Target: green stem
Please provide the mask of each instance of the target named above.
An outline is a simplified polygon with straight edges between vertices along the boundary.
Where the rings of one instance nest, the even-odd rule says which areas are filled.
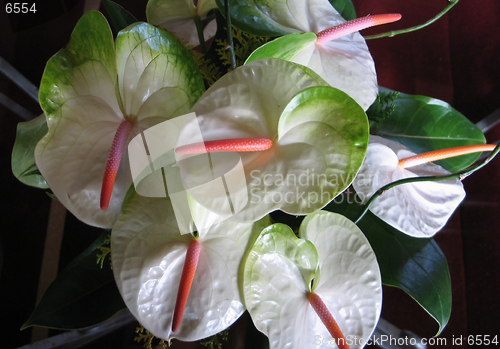
[[[450,4],[442,11],[433,18],[426,22],[422,24],[412,27],[395,31],[392,31],[374,35],[364,36],[365,40],[382,38],[385,37],[392,37],[401,34],[412,32],[423,28],[433,23],[443,16],[446,13],[454,6],[460,1],[458,0],[449,0]]]
[[[232,32],[231,18],[230,13],[229,0],[224,0],[225,12],[226,21],[227,25],[227,35],[228,49],[230,53],[231,65],[232,70],[236,69],[236,61]]]
[[[205,55],[207,52],[206,44],[205,42],[203,30],[204,28],[201,20],[199,16],[195,16],[193,19],[195,23],[197,30],[198,37],[199,39],[201,52]]]
[[[366,213],[373,202],[381,195],[388,190],[397,186],[404,184],[417,182],[430,181],[440,181],[445,180],[458,179],[462,180],[481,168],[490,162],[500,151],[500,143],[491,153],[485,160],[473,166],[459,172],[444,176],[435,176],[415,177],[403,179],[390,183],[382,187],[375,192],[364,206],[364,209],[354,223],[358,223],[363,217]]]

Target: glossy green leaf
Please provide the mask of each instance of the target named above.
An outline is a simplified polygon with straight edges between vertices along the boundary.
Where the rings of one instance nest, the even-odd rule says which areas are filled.
[[[229,4],[231,11],[231,17],[232,25],[244,31],[257,36],[279,36],[288,34],[298,32],[281,24],[262,10],[259,1],[237,0],[229,0]],[[224,4],[224,0],[215,0],[221,13],[225,13]]]
[[[448,103],[430,97],[409,95],[400,93],[395,101],[395,109],[388,118],[374,124],[371,130],[373,134],[399,142],[417,154],[434,150],[466,145],[485,144],[485,138],[482,132],[462,114],[453,108]],[[476,153],[448,159],[437,162],[440,166],[453,173],[461,170],[469,166],[481,155]],[[381,87],[380,92],[389,92],[390,90]]]
[[[401,288],[419,303],[439,324],[438,335],[444,329],[450,317],[452,300],[450,275],[446,258],[433,239],[423,238],[413,238],[393,228],[372,214],[368,212],[358,224],[360,228],[368,239],[377,256],[384,284]]]
[[[315,33],[345,21],[342,17],[332,6],[328,0],[283,0],[229,0],[229,4],[231,12],[232,25],[246,32],[259,36],[280,36],[295,33],[305,33],[310,32]],[[224,13],[224,0],[216,0],[220,11]],[[326,25],[326,28],[319,28]]]
[[[101,0],[104,6],[110,17],[114,31],[118,32],[130,25],[138,21],[136,18],[121,6],[114,2],[109,0]]]
[[[31,186],[44,189],[49,188],[45,180],[41,174],[35,162],[34,152],[37,143],[47,132],[47,125],[45,115],[43,114],[32,120],[19,123],[17,127],[16,139],[14,145],[12,155],[12,170],[14,175],[23,183]]]
[[[340,13],[345,20],[349,21],[357,18],[354,6],[351,0],[329,0],[329,1],[334,8]]]
[[[125,307],[114,280],[110,265],[106,260],[102,268],[97,262],[97,256],[102,252],[97,247],[105,245],[105,241],[109,236],[109,232],[104,232],[95,242],[74,260],[61,272],[47,290],[32,314],[21,329],[33,326],[38,326],[62,329],[73,329],[91,326],[106,320]]]
[[[113,269],[118,287],[127,306],[142,325],[157,337],[167,340],[174,338],[187,341],[194,341],[216,334],[231,325],[244,311],[238,284],[238,277],[241,261],[249,243],[254,241],[267,220],[255,223],[236,223],[228,220],[212,225],[206,235],[196,238],[201,246],[200,255],[189,297],[179,331],[172,333],[172,321],[179,283],[183,268],[188,245],[195,238],[190,234],[180,235],[170,198],[149,198],[140,196],[131,188],[124,202],[123,211],[112,231],[111,241]]]

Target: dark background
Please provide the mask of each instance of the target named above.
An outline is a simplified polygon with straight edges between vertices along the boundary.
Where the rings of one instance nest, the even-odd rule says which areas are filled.
[[[462,0],[447,15],[425,29],[391,38],[372,40],[368,43],[376,64],[379,85],[406,93],[425,95],[445,100],[475,123],[500,108],[500,27],[497,21],[500,16],[500,0]],[[41,338],[48,333],[32,333],[32,328],[21,332],[19,328],[27,320],[35,305],[39,283],[44,284],[50,276],[39,279],[47,231],[64,230],[59,258],[52,258],[54,273],[63,268],[101,234],[99,230],[87,227],[52,203],[52,219],[49,223],[51,200],[43,191],[22,185],[11,173],[10,160],[17,123],[23,120],[0,106],[0,188],[2,225],[0,239],[0,312],[2,319],[0,348],[15,348],[29,343],[34,338]],[[435,238],[448,260],[453,286],[453,307],[450,322],[441,336],[446,338],[451,349],[451,338],[468,335],[500,335],[500,309],[498,293],[500,286],[500,187],[499,183],[500,159],[464,181],[468,196],[448,224]],[[100,8],[99,0],[35,0],[37,13],[7,17],[5,10],[6,1],[0,4],[0,55],[38,87],[47,60],[68,42],[71,31],[85,10]],[[353,0],[358,16],[392,12],[402,13],[403,18],[400,22],[366,30],[365,34],[409,27],[426,21],[446,7],[447,0]],[[408,296],[398,289],[385,288],[382,316],[397,327],[411,331],[422,337],[431,338],[437,331],[437,323]],[[134,324],[85,347],[90,348],[139,347],[133,341]],[[0,74],[0,91],[36,115],[41,113],[39,106]],[[116,0],[140,20],[145,20],[146,0]],[[231,333],[227,348],[244,348],[243,336],[247,327],[244,317]],[[487,133],[488,142],[500,140],[500,124]],[[60,333],[52,330],[48,335]]]

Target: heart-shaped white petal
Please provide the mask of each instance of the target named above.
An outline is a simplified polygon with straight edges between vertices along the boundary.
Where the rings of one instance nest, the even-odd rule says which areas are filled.
[[[465,192],[462,184],[458,179],[435,182],[419,182],[403,184],[387,191],[373,202],[370,208],[372,212],[387,223],[407,234],[416,237],[430,237],[437,233],[446,223],[465,196]],[[450,173],[440,167],[431,163],[405,169],[398,166],[398,160],[416,155],[400,145],[385,141],[386,145],[372,142],[368,147],[366,158],[353,184],[356,191],[365,202],[381,187],[397,180],[420,176],[442,176]]]
[[[318,251],[319,258],[320,280],[313,283],[314,292],[321,296],[345,335],[352,335],[368,340],[376,326],[380,316],[382,301],[382,290],[380,270],[374,252],[365,236],[355,224],[341,215],[328,212],[320,211],[320,212],[307,216],[301,226],[299,236],[312,242]],[[350,348],[358,348],[364,345],[351,345]]]
[[[146,12],[148,23],[165,29],[179,37],[187,41],[188,45],[196,46],[200,45],[197,30],[194,19],[202,19],[211,10],[217,8],[215,0],[198,0],[196,6],[194,6],[193,0],[150,0],[147,5]],[[216,23],[213,19],[204,29],[204,37],[205,41],[214,36],[216,31]]]
[[[341,215],[325,212],[320,212],[307,217],[300,227],[300,235],[307,240],[297,239],[289,227],[279,224],[272,225],[264,230],[252,249],[245,264],[244,285],[245,303],[257,328],[268,336],[271,349],[292,348],[331,348],[332,338],[328,331],[307,300],[306,293],[311,291],[311,282],[314,278],[313,292],[319,295],[340,327],[345,337],[351,339],[355,336],[368,340],[380,316],[381,304],[381,277],[374,253],[361,231],[351,222]],[[360,340],[350,348],[361,348]]]
[[[267,223],[265,219],[256,223],[238,223],[227,221],[214,225],[206,235],[198,239],[201,245],[200,258],[179,331],[172,334],[172,322],[178,287],[188,245],[193,238],[191,234],[181,235],[176,223],[170,200],[165,198],[147,198],[139,196],[131,189],[124,203],[123,211],[112,232],[111,241],[113,269],[118,287],[127,306],[142,325],[157,337],[165,339],[176,338],[183,340],[193,341],[216,334],[231,325],[245,310],[240,298],[237,279],[241,261],[247,246]]]
[[[318,44],[310,37],[299,38],[297,34],[281,37],[259,48],[248,58],[247,62],[270,57],[284,59],[306,66],[322,77],[328,84],[345,92],[366,110],[374,101],[378,93],[377,78],[373,59],[370,54],[365,41],[360,34],[356,32],[322,44]],[[308,11],[303,11],[296,17],[293,6],[287,9],[292,15],[293,23],[286,23],[302,32],[317,34],[321,31],[346,22],[327,0],[315,0],[313,5],[308,2]],[[302,3],[300,0],[292,3]],[[297,47],[292,49],[295,42]],[[307,20],[301,18],[306,16]]]
[[[254,137],[267,137],[275,143],[266,151],[240,153],[246,177],[246,185],[231,194],[231,199],[244,208],[232,218],[239,221],[253,221],[276,209],[280,209],[291,214],[307,214],[324,206],[351,183],[363,159],[368,138],[368,125],[366,116],[360,107],[343,92],[329,87],[315,74],[307,68],[283,60],[265,59],[240,67],[222,78],[207,91],[192,109],[196,114],[204,141]],[[205,177],[213,171],[215,177],[223,176],[229,170],[217,164],[215,159],[223,157],[222,153],[213,159],[211,169],[198,166],[180,166],[186,188],[193,188],[207,182]],[[190,192],[193,198],[212,211],[220,214],[229,204],[226,196],[206,195]],[[195,130],[189,128],[181,132],[180,139],[195,139]]]
[[[35,155],[37,166],[58,199],[79,219],[88,224],[111,229],[118,216],[123,199],[132,181],[126,148],[117,175],[108,209],[103,212],[99,204],[106,163],[119,124],[126,119],[133,124],[129,140],[141,131],[164,120],[186,113],[205,89],[195,63],[187,51],[165,32],[145,23],[134,24],[118,34],[116,54],[110,28],[104,16],[98,12],[88,12],[77,24],[68,47],[62,50],[49,60],[40,87],[40,103],[47,117],[48,133],[37,145]],[[120,93],[117,99],[117,89]]]

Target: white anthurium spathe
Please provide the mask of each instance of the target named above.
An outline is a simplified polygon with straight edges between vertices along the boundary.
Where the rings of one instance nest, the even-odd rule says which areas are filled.
[[[345,92],[366,110],[376,98],[378,91],[376,72],[373,60],[363,37],[357,32],[351,33],[331,41],[319,44],[317,34],[324,30],[346,22],[327,0],[291,0],[284,2],[276,0],[271,0],[264,5],[273,21],[283,26],[290,32],[295,33],[281,37],[260,47],[248,58],[247,62],[270,57],[288,60],[308,67],[321,76],[328,84]]]
[[[204,92],[204,85],[196,64],[186,49],[164,31],[146,23],[136,23],[124,29],[118,34],[115,45],[109,25],[102,14],[92,11],[82,17],[74,30],[69,44],[50,59],[45,69],[40,88],[40,103],[47,117],[48,132],[37,145],[35,155],[37,166],[58,199],[79,219],[88,224],[110,229],[118,217],[123,199],[132,182],[125,143],[142,131],[162,121],[187,113],[197,99]],[[116,136],[121,136],[121,145],[125,148],[121,158],[117,155],[119,167],[115,168],[116,180],[106,187],[111,195],[107,209],[101,209],[100,197],[107,161]],[[128,133],[120,131],[123,125],[127,126]]]
[[[369,137],[367,117],[362,109],[356,102],[343,92],[328,86],[319,76],[306,67],[286,61],[272,58],[252,62],[229,73],[215,83],[200,99],[192,109],[196,114],[200,129],[190,128],[182,129],[179,139],[185,140],[194,139],[196,134],[200,130],[205,142],[221,140],[263,137],[273,143],[269,149],[261,151],[239,152],[244,170],[246,185],[228,184],[233,206],[241,208],[230,218],[236,221],[252,222],[277,209],[291,214],[304,215],[322,208],[350,185],[362,162]],[[222,196],[193,192],[188,190],[210,181],[206,178],[210,173],[214,177],[224,176],[230,169],[228,153],[213,154],[211,169],[200,163],[191,166],[180,154],[176,155],[181,170],[183,183],[195,200],[211,211],[221,215],[229,210],[225,190]]]
[[[112,262],[115,279],[126,305],[141,324],[156,337],[168,340],[175,338],[186,341],[193,341],[217,334],[225,329],[238,319],[245,309],[240,297],[238,278],[242,260],[248,245],[254,242],[261,230],[269,224],[267,217],[255,223],[239,223],[226,221],[213,225],[207,233],[196,238],[190,234],[181,235],[178,228],[171,203],[168,198],[149,198],[140,196],[131,188],[125,199],[122,212],[112,231],[111,238]],[[189,244],[195,238],[201,246],[198,263],[180,327],[176,333],[172,331],[174,311],[179,286]]]
[[[256,327],[269,337],[270,349],[300,348],[302,349],[325,348],[336,348],[335,342],[344,344],[341,339],[333,337],[316,312],[309,300],[309,294],[313,293],[321,298],[328,311],[333,317],[345,339],[345,343],[352,349],[363,347],[369,339],[380,317],[382,301],[382,288],[380,270],[374,253],[366,238],[356,225],[341,215],[323,211],[319,211],[306,217],[301,225],[299,234],[302,239],[297,238],[288,226],[281,224],[275,224],[264,229],[249,253],[245,265],[243,285],[245,304]]]
[[[411,236],[418,237],[431,237],[441,229],[458,206],[465,197],[465,192],[461,181],[457,179],[436,182],[426,181],[403,184],[390,189],[374,201],[370,207],[370,211],[395,228]],[[395,181],[408,178],[424,176],[441,176],[451,174],[439,166],[432,163],[424,164],[408,168],[402,168],[399,164],[399,160],[416,155],[400,144],[374,136],[369,144],[365,160],[353,184],[355,190],[362,200],[366,203],[375,192],[383,186]]]
[[[204,19],[209,11],[217,8],[215,0],[198,0],[196,6],[192,0],[150,0],[147,5],[146,10],[147,19],[150,24],[163,28],[183,39],[190,45],[195,47],[200,45],[197,26],[202,26],[201,20]],[[217,28],[216,21],[212,20],[203,28],[204,40],[206,41],[215,35]]]

